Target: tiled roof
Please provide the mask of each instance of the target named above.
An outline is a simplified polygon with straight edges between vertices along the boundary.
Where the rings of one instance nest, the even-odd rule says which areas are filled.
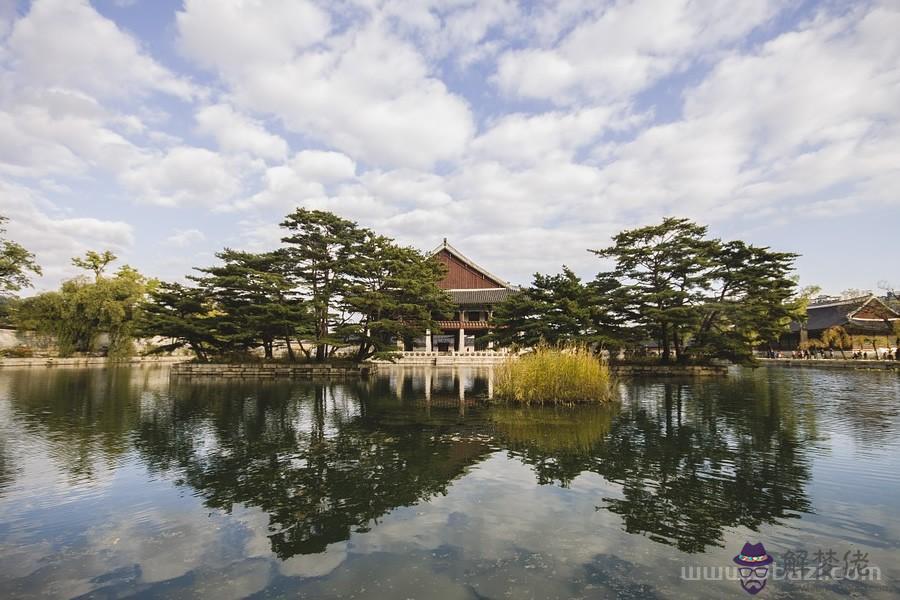
[[[454,302],[459,305],[487,305],[497,304],[503,301],[510,296],[518,292],[517,290],[506,288],[498,288],[494,289],[451,290],[447,291]]]
[[[869,322],[851,319],[851,315],[871,300],[883,304],[880,300],[871,296],[863,296],[839,301],[809,305],[807,309],[807,318],[806,329],[810,331],[824,330],[834,326],[843,326],[852,322],[855,327],[875,331],[881,331],[884,327],[884,321],[873,321]],[[791,330],[796,331],[800,329],[799,323],[791,323]]]

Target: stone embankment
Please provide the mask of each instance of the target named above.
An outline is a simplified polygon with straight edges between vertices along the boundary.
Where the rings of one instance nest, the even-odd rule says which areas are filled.
[[[173,377],[231,379],[265,379],[274,378],[295,379],[342,378],[367,377],[376,372],[377,366],[373,364],[312,364],[252,363],[229,364],[193,363],[181,363],[172,366],[171,373]]]
[[[105,357],[75,357],[69,358],[47,357],[17,358],[0,358],[0,368],[25,367],[78,367],[137,366],[157,366],[177,364],[192,359],[188,356],[166,356],[162,357],[134,357],[122,359],[109,359]]]
[[[618,364],[612,363],[609,368],[615,376],[632,377],[696,377],[719,376],[727,375],[729,369],[728,365],[683,365],[673,364],[669,365],[655,364]]]
[[[768,366],[802,368],[860,369],[869,370],[891,370],[900,373],[900,361],[892,360],[839,359],[813,359],[791,358],[760,358],[759,363]]]

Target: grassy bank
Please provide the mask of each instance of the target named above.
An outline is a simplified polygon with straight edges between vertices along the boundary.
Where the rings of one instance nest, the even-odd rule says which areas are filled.
[[[613,379],[608,365],[584,348],[564,348],[538,347],[534,351],[516,358],[511,358],[497,368],[495,374],[495,397],[502,400],[526,404],[568,404],[586,402],[606,402],[612,399],[614,390]]]

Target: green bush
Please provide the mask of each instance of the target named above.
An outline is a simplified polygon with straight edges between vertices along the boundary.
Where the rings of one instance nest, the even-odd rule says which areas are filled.
[[[558,348],[539,346],[530,353],[508,359],[495,370],[495,397],[501,400],[527,404],[569,404],[583,402],[606,402],[612,400],[614,393],[614,381],[607,364],[583,346]]]

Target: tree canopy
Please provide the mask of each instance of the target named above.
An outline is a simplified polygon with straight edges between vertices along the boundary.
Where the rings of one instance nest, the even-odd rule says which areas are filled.
[[[613,246],[589,252],[612,262],[614,268],[585,283],[567,266],[557,275],[535,274],[532,284],[494,309],[495,338],[500,344],[530,346],[542,341],[552,344],[586,343],[598,349],[641,348],[641,341],[658,340],[663,361],[718,357],[739,361],[747,360],[755,346],[775,342],[793,320],[801,320],[805,311],[805,295],[797,291],[792,272],[796,254],[775,251],[741,242],[708,238],[706,227],[686,219],[670,217],[655,225],[626,230],[613,237]]]
[[[37,264],[34,254],[19,244],[4,237],[6,231],[4,224],[9,221],[7,217],[0,215],[0,294],[5,294],[17,292],[26,287],[31,287],[29,274],[42,275],[41,267]]]
[[[296,358],[295,347],[306,357],[322,361],[334,356],[337,349],[353,349],[351,357],[359,361],[375,356],[386,357],[396,350],[397,341],[409,341],[433,326],[433,316],[451,309],[449,297],[438,286],[445,268],[432,258],[331,213],[300,208],[286,217],[282,225],[286,232],[282,246],[270,252],[254,253],[226,248],[216,255],[221,264],[195,269],[199,274],[188,277],[197,285],[193,287],[166,283],[151,293],[141,330],[146,334],[162,335],[174,341],[159,348],[190,347],[202,361],[214,355],[245,353],[262,348],[264,358],[274,358],[276,345],[283,346],[290,361]]]
[[[87,352],[99,350],[98,341],[101,334],[108,335],[107,352],[109,356],[122,357],[132,354],[137,322],[145,295],[154,284],[129,266],[124,264],[112,277],[104,277],[101,271],[95,271],[95,281],[80,277],[63,282],[58,291],[42,293],[22,300],[17,308],[16,323],[18,328],[54,336],[61,356],[68,356],[76,352]]]

